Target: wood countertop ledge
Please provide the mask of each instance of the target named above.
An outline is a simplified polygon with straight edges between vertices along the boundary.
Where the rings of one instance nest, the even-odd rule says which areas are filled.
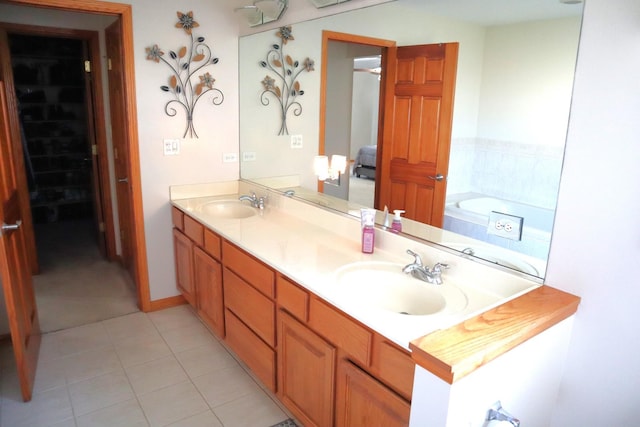
[[[574,314],[580,301],[580,297],[543,285],[521,296],[447,329],[436,331],[409,343],[413,358],[416,363],[445,381],[451,384],[513,348]]]

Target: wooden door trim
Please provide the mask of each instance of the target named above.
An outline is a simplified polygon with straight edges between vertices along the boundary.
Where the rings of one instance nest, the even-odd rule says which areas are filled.
[[[385,104],[386,78],[386,58],[388,50],[396,48],[396,41],[325,30],[322,31],[321,62],[319,124],[319,142],[318,153],[321,154],[325,153],[325,145],[326,107],[327,73],[328,47],[330,41],[367,45],[380,47],[382,52],[382,62],[381,85],[379,100],[379,108],[378,117],[383,118]],[[382,147],[382,137],[383,121],[379,118],[378,123],[378,153],[377,155],[378,169],[380,160]],[[318,181],[317,192],[323,192],[324,186],[322,181]],[[379,185],[376,185],[374,199],[377,205],[379,189]]]
[[[144,221],[144,216],[142,198],[137,113],[137,105],[135,95],[135,76],[132,5],[94,0],[4,0],[8,4],[37,7],[67,11],[92,13],[117,16],[121,19],[123,44],[124,85],[127,125],[126,133],[129,143],[129,181],[131,188],[131,208],[133,219],[132,241],[133,259],[136,264],[134,279],[137,290],[139,308],[143,311],[150,311],[151,307]]]

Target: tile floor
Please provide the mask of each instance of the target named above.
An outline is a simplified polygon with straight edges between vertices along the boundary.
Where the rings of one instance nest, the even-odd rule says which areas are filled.
[[[0,426],[9,427],[167,426],[266,427],[285,421],[290,417],[197,318],[189,306],[185,305],[146,314],[140,312],[43,335],[33,399],[28,403],[22,403],[11,346],[5,341],[0,348]]]

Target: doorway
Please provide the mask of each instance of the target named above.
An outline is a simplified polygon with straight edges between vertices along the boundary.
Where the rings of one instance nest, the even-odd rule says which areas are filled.
[[[113,228],[106,159],[98,157],[98,147],[107,144],[103,135],[99,135],[106,119],[100,115],[102,99],[99,88],[100,80],[96,60],[97,32],[19,27],[7,32],[22,141],[27,186],[35,239],[39,275],[33,279],[42,332],[48,332],[93,322],[137,311],[135,284],[116,260],[114,236],[104,232]]]

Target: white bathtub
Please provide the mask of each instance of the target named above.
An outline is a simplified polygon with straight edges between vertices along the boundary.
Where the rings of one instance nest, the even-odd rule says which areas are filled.
[[[474,193],[452,195],[448,198],[445,209],[444,229],[495,244],[539,258],[547,259],[554,217],[554,210],[547,209],[505,200]],[[523,217],[522,241],[510,241],[506,239],[487,235],[487,226],[489,222],[489,213],[493,211]]]

